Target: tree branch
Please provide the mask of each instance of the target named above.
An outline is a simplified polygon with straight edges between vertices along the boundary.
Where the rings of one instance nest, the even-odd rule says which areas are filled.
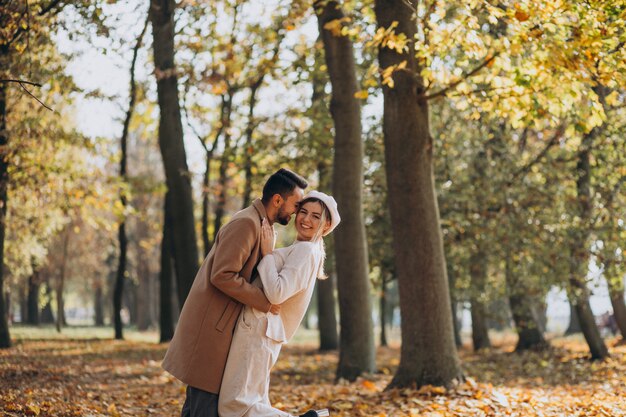
[[[540,161],[557,142],[560,137],[564,134],[565,130],[565,123],[562,123],[557,129],[544,148],[534,159],[527,164],[516,171],[506,185],[510,186],[516,179],[525,174],[536,164]]]
[[[11,83],[26,84],[38,87],[39,87],[43,86],[41,84],[29,81],[17,79],[0,79],[0,83]]]
[[[42,7],[39,13],[38,14],[39,16],[43,16],[44,15],[50,11],[60,3],[61,3],[61,0],[52,0],[46,7]]]
[[[53,112],[54,112],[54,110],[45,104],[38,98],[34,95],[23,85],[25,83],[18,81],[17,81],[20,86],[24,91],[38,102],[45,108]],[[40,85],[33,83],[28,83],[30,84],[38,86],[40,86]]]
[[[453,89],[462,82],[469,78],[470,78],[492,62],[499,54],[498,52],[493,55],[489,54],[480,65],[479,65],[471,71],[461,76],[458,80],[436,92],[431,94],[427,94],[422,97],[429,101],[430,99],[445,95],[449,91]]]

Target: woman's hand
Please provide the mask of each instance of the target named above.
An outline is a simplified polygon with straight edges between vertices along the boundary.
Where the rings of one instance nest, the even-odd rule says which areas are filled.
[[[263,257],[269,254],[273,251],[275,243],[275,236],[273,227],[269,223],[265,217],[262,221],[261,234],[261,253]]]

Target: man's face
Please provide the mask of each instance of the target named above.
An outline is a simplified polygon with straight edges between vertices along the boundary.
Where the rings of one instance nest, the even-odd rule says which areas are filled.
[[[287,198],[282,200],[283,202],[279,208],[278,212],[276,216],[276,220],[279,224],[283,225],[287,225],[290,221],[291,217],[296,211],[299,203],[302,199],[304,195],[304,191],[300,188],[296,188]]]

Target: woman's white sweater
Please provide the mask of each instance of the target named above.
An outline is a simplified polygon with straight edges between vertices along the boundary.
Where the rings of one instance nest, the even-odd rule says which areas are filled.
[[[321,242],[296,241],[293,245],[275,250],[263,258],[257,267],[265,295],[272,304],[281,305],[280,315],[269,314],[253,310],[257,317],[267,317],[268,323],[266,336],[278,342],[285,343],[291,339],[302,321],[311,299],[315,283],[324,259],[324,253]]]

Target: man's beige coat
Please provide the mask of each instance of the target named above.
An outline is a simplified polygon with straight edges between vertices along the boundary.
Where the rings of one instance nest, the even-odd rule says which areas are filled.
[[[258,198],[251,206],[235,214],[231,220],[220,229],[210,252],[205,259],[195,278],[193,285],[182,309],[178,324],[162,365],[164,369],[186,384],[205,391],[218,394],[232,339],[234,328],[243,304],[248,305],[258,310],[268,312],[271,305],[260,288],[249,283],[260,259],[261,221],[266,215],[265,208]]]

